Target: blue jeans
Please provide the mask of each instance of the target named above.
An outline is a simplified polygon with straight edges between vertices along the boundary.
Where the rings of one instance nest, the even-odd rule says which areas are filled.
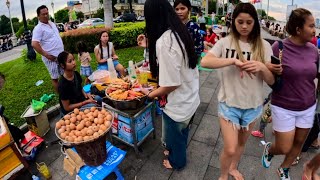
[[[180,170],[185,167],[186,163],[186,154],[187,144],[189,129],[189,123],[191,119],[191,118],[185,121],[181,122],[176,122],[163,112],[162,121],[162,140],[165,146],[165,148],[169,151],[169,155],[168,159],[172,167],[177,170]]]

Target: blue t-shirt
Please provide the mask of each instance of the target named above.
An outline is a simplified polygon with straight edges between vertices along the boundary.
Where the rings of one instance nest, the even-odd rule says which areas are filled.
[[[320,49],[320,36],[317,41],[317,48]]]

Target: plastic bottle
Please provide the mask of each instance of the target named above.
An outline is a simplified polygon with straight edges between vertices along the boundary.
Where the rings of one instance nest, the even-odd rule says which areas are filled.
[[[128,67],[129,72],[128,72],[130,79],[136,79],[137,76],[135,67],[133,61],[129,61],[129,69]]]
[[[37,81],[35,85],[38,86],[39,86],[45,81],[42,80],[38,80],[40,81]]]
[[[40,178],[38,176],[32,175],[32,180],[40,180]]]
[[[108,65],[108,70],[110,74],[110,78],[113,79],[117,78],[117,73],[114,66],[113,61],[110,57],[107,61]]]

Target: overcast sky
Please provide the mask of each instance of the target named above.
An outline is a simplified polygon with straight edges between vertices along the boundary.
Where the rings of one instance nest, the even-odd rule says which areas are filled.
[[[46,5],[49,9],[49,13],[52,14],[51,1],[53,1],[55,5],[54,7],[55,11],[59,10],[67,6],[66,4],[67,0],[28,0],[24,0],[26,14],[27,18],[32,18],[36,16],[36,8],[42,4]],[[274,17],[278,20],[285,20],[286,14],[287,5],[291,5],[292,0],[269,0],[269,15]],[[298,7],[302,7],[310,10],[316,18],[320,18],[320,0],[294,0],[294,4],[298,4]],[[10,0],[11,4],[10,8],[12,17],[17,17],[21,20],[22,19],[20,3],[20,0]],[[5,4],[7,0],[0,0],[0,15],[4,14],[7,16],[9,16],[8,10]],[[262,0],[262,8],[266,10],[267,6],[268,0]],[[261,7],[261,3],[257,3],[255,6],[260,9]],[[249,0],[243,0],[245,2]]]

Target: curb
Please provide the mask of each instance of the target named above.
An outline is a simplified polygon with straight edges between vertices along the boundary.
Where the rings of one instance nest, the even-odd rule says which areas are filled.
[[[60,114],[60,104],[57,104],[53,106],[46,110],[47,115],[49,122],[55,118],[56,116]],[[25,123],[18,128],[20,129],[24,132],[27,132],[28,131],[28,127],[27,123]]]

